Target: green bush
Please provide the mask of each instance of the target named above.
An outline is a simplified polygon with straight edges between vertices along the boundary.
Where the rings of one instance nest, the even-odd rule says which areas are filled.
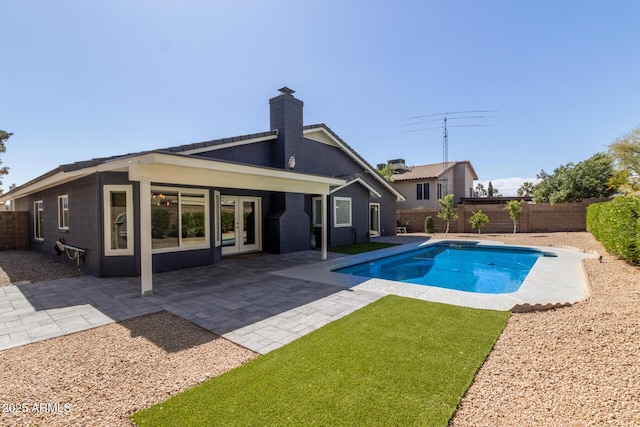
[[[618,197],[609,202],[599,203],[590,205],[587,210],[587,229],[596,239],[600,241],[609,253],[633,263],[640,263],[640,197]]]
[[[468,221],[473,229],[478,229],[478,233],[480,234],[481,232],[481,228],[488,223],[489,223],[489,216],[482,212],[482,210],[478,210],[477,212],[473,212],[473,214],[469,219]]]
[[[427,216],[425,219],[424,225],[425,233],[431,234],[434,233],[435,227],[434,221],[432,217],[431,216]]]

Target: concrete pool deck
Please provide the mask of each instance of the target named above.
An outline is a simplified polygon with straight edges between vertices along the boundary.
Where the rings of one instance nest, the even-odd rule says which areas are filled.
[[[590,291],[587,277],[582,264],[583,258],[596,258],[596,255],[563,248],[514,245],[505,245],[510,247],[533,248],[556,256],[539,258],[517,292],[502,294],[488,294],[467,292],[430,286],[410,284],[382,279],[362,277],[334,272],[336,269],[380,258],[407,252],[445,240],[465,243],[476,242],[480,246],[506,246],[501,242],[478,239],[428,239],[422,238],[403,245],[315,264],[278,271],[273,274],[300,279],[304,278],[331,285],[343,286],[355,290],[398,295],[422,300],[475,308],[505,311],[525,311],[546,309],[570,305],[585,299],[589,296]]]

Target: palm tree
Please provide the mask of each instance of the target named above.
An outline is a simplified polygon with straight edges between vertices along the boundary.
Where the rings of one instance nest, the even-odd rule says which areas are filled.
[[[535,186],[532,182],[524,182],[517,191],[518,196],[521,197],[529,197],[533,195]]]

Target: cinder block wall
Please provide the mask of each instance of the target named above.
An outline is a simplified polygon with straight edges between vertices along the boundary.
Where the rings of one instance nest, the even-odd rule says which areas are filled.
[[[29,249],[29,212],[2,211],[0,214],[0,250],[25,249]]]
[[[599,199],[590,199],[579,202],[573,203],[547,204],[523,204],[524,211],[518,222],[517,231],[522,233],[581,231],[586,231],[586,210],[590,204],[604,201]],[[509,233],[513,231],[513,223],[505,209],[506,204],[486,204],[484,205],[461,205],[457,206],[458,220],[451,223],[449,231],[453,233],[477,233],[468,222],[473,213],[480,210],[489,216],[489,223],[482,228],[483,233]],[[424,221],[427,216],[433,216],[435,227],[435,231],[439,233],[446,231],[446,222],[437,217],[438,210],[432,209],[425,209],[423,210],[402,210],[397,212],[397,220],[400,226],[406,227],[408,232],[424,232]]]

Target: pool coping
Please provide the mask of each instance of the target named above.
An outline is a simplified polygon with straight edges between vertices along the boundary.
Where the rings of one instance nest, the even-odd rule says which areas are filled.
[[[278,275],[385,294],[391,294],[429,301],[474,308],[519,312],[524,311],[541,310],[570,305],[588,298],[590,291],[582,260],[596,257],[596,255],[566,248],[506,244],[502,242],[478,239],[431,239],[426,241],[406,244],[309,265],[273,272]],[[332,271],[340,268],[380,258],[403,253],[444,241],[489,246],[524,248],[531,248],[556,255],[539,258],[521,286],[516,292],[501,294],[476,293],[428,286],[411,284],[382,279],[363,277],[339,273]]]

